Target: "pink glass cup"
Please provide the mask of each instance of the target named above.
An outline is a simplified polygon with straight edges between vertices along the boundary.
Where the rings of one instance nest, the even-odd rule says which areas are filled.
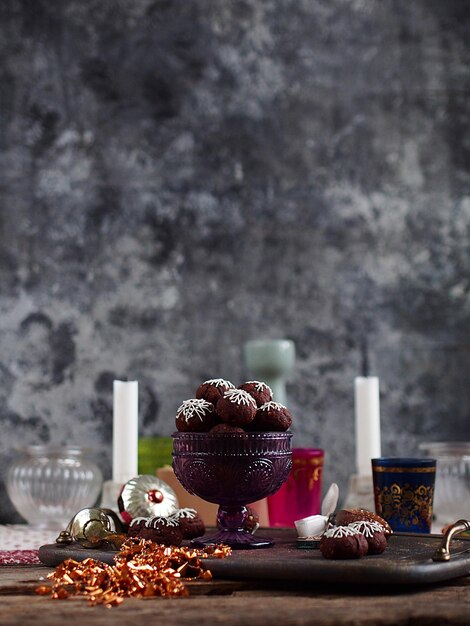
[[[324,459],[324,450],[315,448],[293,448],[292,453],[292,467],[287,480],[278,492],[268,498],[268,505],[270,526],[294,527],[294,521],[313,515],[319,514],[321,510],[322,478]]]

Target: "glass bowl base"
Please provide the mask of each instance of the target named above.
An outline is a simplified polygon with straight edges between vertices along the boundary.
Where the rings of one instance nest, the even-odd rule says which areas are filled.
[[[209,534],[196,538],[191,541],[191,545],[195,547],[204,547],[216,544],[222,544],[230,546],[234,550],[246,549],[265,548],[271,547],[275,544],[270,538],[264,537],[259,537],[243,530],[221,530],[213,534]]]

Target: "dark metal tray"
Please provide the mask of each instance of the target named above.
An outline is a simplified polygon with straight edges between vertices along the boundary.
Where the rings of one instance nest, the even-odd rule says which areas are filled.
[[[447,562],[435,562],[431,559],[443,540],[441,535],[394,534],[390,539],[388,549],[381,555],[368,556],[357,560],[326,560],[318,550],[301,550],[296,547],[296,532],[290,529],[271,529],[260,532],[260,535],[268,534],[276,540],[275,547],[265,549],[236,551],[227,559],[209,559],[203,563],[212,573],[215,579],[253,579],[257,581],[296,581],[306,583],[329,583],[383,585],[409,585],[434,583],[468,575],[470,571],[470,540],[461,538],[452,541],[452,558]],[[90,557],[112,564],[116,551],[87,549],[75,544],[64,546],[54,544],[42,546],[39,550],[39,558],[45,565],[54,566],[69,558],[80,560]]]

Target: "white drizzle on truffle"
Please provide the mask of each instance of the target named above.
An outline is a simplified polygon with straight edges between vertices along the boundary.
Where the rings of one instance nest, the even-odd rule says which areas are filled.
[[[236,404],[241,406],[242,405],[250,406],[251,405],[254,409],[257,406],[255,401],[246,391],[238,389],[230,389],[224,393],[223,397]]]
[[[254,384],[256,387],[256,391],[260,393],[266,390],[270,392],[271,396],[273,395],[272,388],[271,390],[270,386],[263,382],[259,381],[246,381],[243,385]]]
[[[143,521],[146,525],[150,518],[144,517],[135,517],[137,518],[133,518],[129,525],[131,527]]]
[[[228,389],[232,389],[235,388],[235,385],[229,381],[219,378],[217,379],[211,379],[207,380],[202,383],[204,385],[208,384],[213,385],[217,387],[224,387]]]
[[[368,521],[363,520],[354,522],[349,525],[352,528],[356,530],[367,538],[372,538],[375,533],[379,532],[383,533],[384,529],[382,525],[375,521]]]
[[[181,417],[188,423],[192,417],[197,417],[202,422],[204,417],[206,416],[208,412],[212,412],[214,409],[213,405],[209,402],[203,399],[190,399],[184,401],[178,409],[177,412],[177,417]]]
[[[327,538],[339,538],[357,535],[362,533],[357,530],[348,525],[349,526],[333,526],[327,530],[323,535]]]
[[[157,517],[149,519],[146,524],[146,528],[155,528],[161,524],[174,527],[179,525],[178,520],[171,516],[169,517]]]
[[[261,406],[258,410],[264,411],[268,411],[273,409],[275,410],[279,410],[286,409],[286,407],[280,403],[273,401],[269,401]]]
[[[198,512],[194,509],[190,508],[181,508],[176,511],[171,517],[175,518],[176,519],[185,518],[192,519],[196,517],[197,513]]]

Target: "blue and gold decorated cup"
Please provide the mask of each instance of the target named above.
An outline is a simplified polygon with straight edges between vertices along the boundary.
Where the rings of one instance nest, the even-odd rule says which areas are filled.
[[[372,459],[372,467],[376,513],[386,520],[394,531],[400,532],[429,533],[431,529],[436,465],[436,460],[428,458],[401,458],[388,457]]]

